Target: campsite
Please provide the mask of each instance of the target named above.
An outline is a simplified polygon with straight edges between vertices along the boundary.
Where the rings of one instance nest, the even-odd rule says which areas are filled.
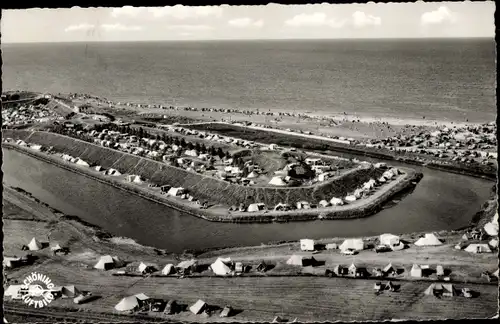
[[[489,314],[495,311],[496,286],[480,275],[485,270],[493,272],[496,266],[494,253],[470,253],[453,248],[463,233],[434,233],[442,245],[416,246],[410,243],[405,249],[376,254],[370,247],[380,243],[398,244],[395,235],[349,240],[339,239],[310,240],[266,246],[220,249],[178,259],[168,255],[158,255],[154,250],[132,245],[118,245],[103,238],[97,243],[80,232],[90,233],[90,229],[70,220],[59,221],[57,226],[50,231],[49,223],[27,221],[35,226],[28,228],[21,225],[23,221],[6,219],[4,232],[10,243],[6,245],[6,253],[16,255],[23,244],[29,245],[34,236],[41,242],[57,240],[64,247],[71,236],[74,243],[69,244],[70,254],[54,256],[49,247],[29,252],[37,255],[37,271],[42,271],[58,284],[92,292],[96,299],[77,305],[84,311],[123,314],[114,308],[124,298],[142,293],[153,300],[174,301],[187,309],[200,299],[216,309],[210,316],[196,315],[188,310],[167,316],[160,312],[125,312],[128,316],[143,315],[186,321],[269,321],[275,316],[304,320],[327,320],[333,316],[342,320],[357,319],[362,320],[366,314],[380,319],[411,316],[417,318],[456,318],[474,314]],[[440,265],[458,288],[466,287],[478,294],[473,298],[455,297],[437,299],[424,293],[431,283],[439,281],[436,273],[416,278],[411,276],[412,264],[429,265],[435,272]],[[375,296],[374,285],[378,280],[386,284],[389,280],[400,287],[397,291],[385,291]],[[31,271],[29,265],[8,270],[8,281],[23,277]],[[66,309],[73,309],[77,306],[71,298],[55,300],[50,307]],[[380,278],[373,276],[373,268],[388,269],[389,264],[400,273]],[[346,276],[325,276],[326,269],[335,270],[339,265],[346,268]],[[397,236],[399,241],[416,242],[427,233]],[[357,268],[365,268],[370,275],[361,277],[351,276],[352,264]],[[364,312],[358,312],[353,308],[343,306],[357,299],[365,306]],[[340,253],[340,247],[360,249],[355,256],[345,256]],[[230,317],[219,317],[220,313],[229,304],[235,311]],[[239,275],[233,275],[237,262],[250,269]],[[130,271],[135,276],[114,276],[119,271]],[[27,198],[15,192],[11,194],[21,201]],[[210,267],[219,264],[219,275]],[[297,260],[316,260],[312,265]],[[46,218],[50,212],[40,207]],[[180,269],[185,269],[185,275],[179,276]],[[423,314],[420,310],[424,307],[430,311]],[[265,262],[267,271],[259,270]],[[283,301],[283,296],[296,296]],[[321,249],[329,245],[336,249]]]

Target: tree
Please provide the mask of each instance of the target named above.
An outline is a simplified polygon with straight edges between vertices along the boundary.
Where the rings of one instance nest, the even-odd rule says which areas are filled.
[[[187,143],[187,148],[190,150],[192,150],[195,146],[190,142]]]
[[[200,150],[203,154],[207,153],[207,149],[205,145],[206,144],[202,144]]]
[[[185,148],[187,144],[184,138],[181,138],[180,142],[180,146],[184,148]]]
[[[217,150],[217,154],[221,160],[222,159],[225,157],[225,154],[221,148],[219,147]]]

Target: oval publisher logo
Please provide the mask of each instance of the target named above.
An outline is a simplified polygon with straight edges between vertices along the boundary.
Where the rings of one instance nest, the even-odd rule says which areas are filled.
[[[22,285],[22,289],[26,292],[22,297],[23,302],[28,305],[37,308],[41,308],[47,306],[55,298],[52,294],[52,289],[55,287],[51,280],[48,276],[35,272],[33,272],[25,278]]]

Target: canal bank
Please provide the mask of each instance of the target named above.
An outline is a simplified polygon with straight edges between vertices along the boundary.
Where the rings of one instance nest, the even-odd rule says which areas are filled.
[[[4,149],[4,180],[7,185],[24,189],[43,201],[67,214],[76,215],[87,222],[95,224],[114,235],[133,238],[139,243],[179,252],[188,249],[194,250],[230,246],[247,246],[270,242],[295,240],[306,237],[315,238],[369,236],[377,235],[385,232],[406,233],[434,230],[449,230],[467,226],[471,218],[488,198],[492,182],[484,180],[424,169],[424,176],[412,194],[390,208],[384,209],[371,217],[347,220],[315,221],[297,223],[241,224],[207,222],[187,214],[135,196],[107,185],[16,152]]]

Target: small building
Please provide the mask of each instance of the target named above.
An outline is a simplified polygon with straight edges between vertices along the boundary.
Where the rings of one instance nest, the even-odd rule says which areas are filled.
[[[421,278],[422,276],[422,268],[417,264],[413,264],[412,268],[411,269],[410,274],[412,277]]]
[[[311,239],[301,239],[300,242],[300,247],[302,251],[314,251],[315,249],[314,244],[315,246],[315,241]]]

